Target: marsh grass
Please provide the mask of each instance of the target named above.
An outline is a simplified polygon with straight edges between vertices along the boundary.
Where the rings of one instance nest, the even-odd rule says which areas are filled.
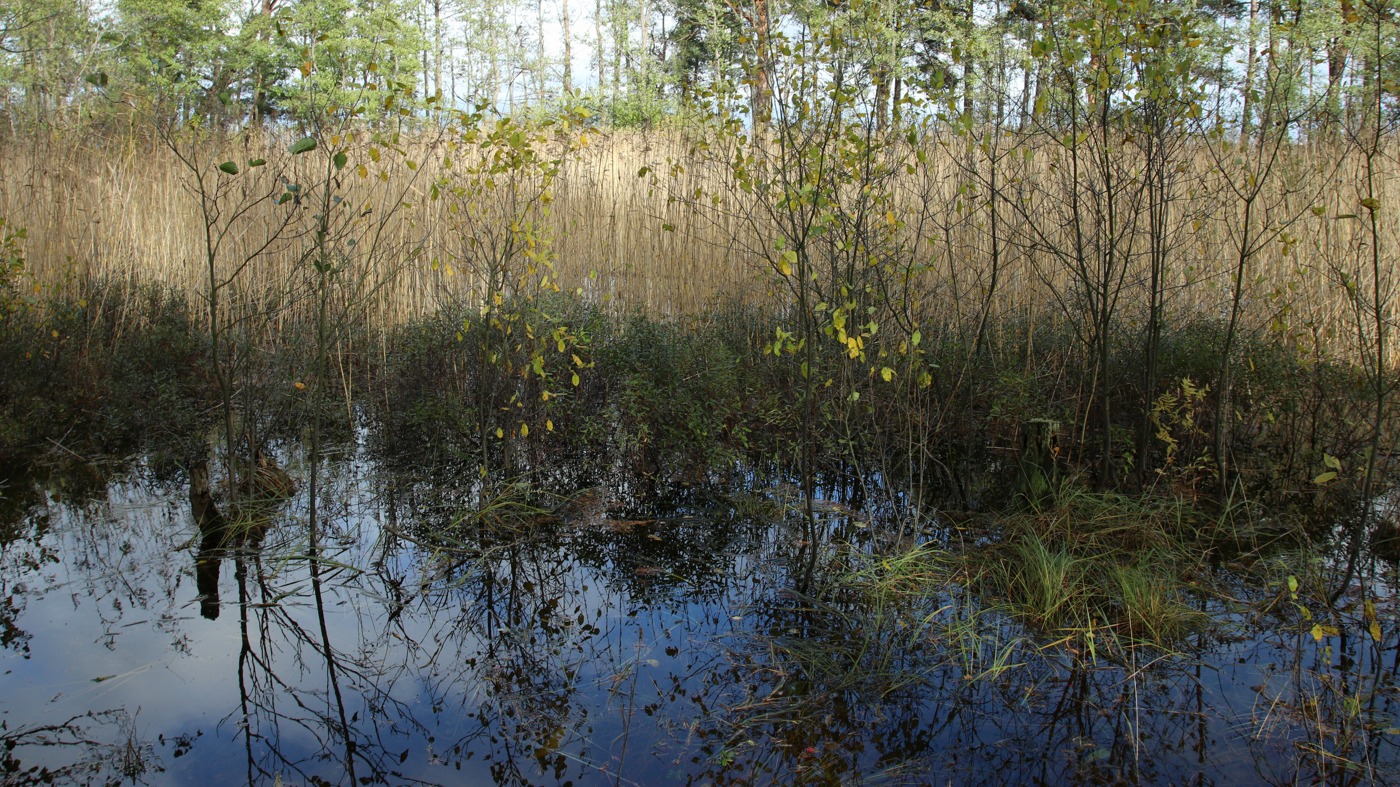
[[[822,452],[910,478],[932,478],[960,506],[978,505],[977,482],[956,466],[1014,446],[1028,417],[1064,423],[1063,460],[1100,469],[1097,488],[1167,484],[1191,494],[1229,482],[1210,475],[1224,453],[1252,493],[1269,486],[1295,494],[1316,476],[1326,453],[1360,465],[1367,424],[1350,413],[1365,391],[1354,368],[1370,348],[1355,311],[1367,284],[1345,274],[1362,238],[1352,203],[1360,164],[1349,151],[1316,143],[1285,148],[1260,219],[1287,230],[1252,253],[1231,342],[1222,339],[1235,271],[1222,251],[1239,230],[1238,208],[1221,197],[1222,159],[1192,140],[1179,173],[1186,188],[1170,219],[1172,253],[1162,286],[1161,364],[1155,381],[1141,375],[1147,239],[1125,237],[1123,279],[1106,380],[1087,364],[1075,276],[1048,248],[1068,229],[1006,225],[998,245],[987,235],[986,212],[1015,194],[986,192],[990,167],[950,138],[925,149],[922,163],[889,182],[903,235],[887,239],[900,255],[898,278],[869,283],[889,296],[872,305],[871,361],[851,362],[834,342],[815,338],[809,374],[830,382],[804,395],[820,402],[798,408],[799,364],[789,358],[751,359],[798,318],[783,298],[783,278],[765,261],[776,231],[747,213],[752,201],[723,157],[707,155],[704,130],[627,131],[580,127],[539,147],[562,162],[532,235],[554,263],[550,279],[575,306],[548,309],[574,323],[585,307],[613,322],[615,370],[638,409],[628,438],[651,466],[720,459],[728,445],[779,455],[813,439]],[[364,209],[339,229],[337,284],[329,308],[345,326],[331,348],[345,401],[356,396],[355,371],[396,367],[394,332],[484,314],[491,287],[474,244],[519,211],[498,191],[469,206],[433,194],[479,152],[458,148],[450,171],[445,143],[420,132],[388,142],[355,131],[336,196]],[[93,282],[120,283],[104,301],[147,281],[183,296],[198,326],[207,271],[201,269],[204,221],[173,151],[128,138],[77,146],[46,138],[0,151],[0,213],[11,227],[25,227],[25,275],[47,292],[76,292]],[[315,212],[267,201],[237,220],[213,263],[229,283],[223,328],[240,361],[304,333],[316,295],[306,261],[315,233]],[[318,181],[312,158],[288,155],[288,140],[271,133],[181,142],[203,162],[267,160],[238,176],[249,189]],[[996,179],[1045,198],[1059,188],[1055,141],[1031,134],[1014,139],[1025,154],[998,159]],[[447,433],[495,431],[488,405],[442,398],[389,419],[421,426],[440,420]],[[1187,380],[1206,394],[1167,442],[1152,437],[1148,413]],[[634,370],[653,349],[675,352],[669,380],[688,394],[670,403],[647,385],[670,385],[665,374]],[[567,420],[534,405],[504,431]],[[916,325],[924,344],[881,383],[882,365],[904,356]],[[430,359],[423,370],[458,373],[448,347],[436,344],[445,358]],[[1104,396],[1116,402],[1111,424],[1089,419]],[[1378,179],[1382,204],[1400,197],[1395,177]],[[1103,457],[1095,433],[1109,433],[1120,453]],[[1228,420],[1228,444],[1211,445],[1216,420]],[[1396,248],[1395,227],[1383,225],[1384,254]],[[658,322],[650,328],[627,329],[633,313]],[[245,391],[259,381],[251,369],[238,381]],[[908,156],[893,144],[873,155]],[[723,400],[696,407],[689,394]],[[1222,390],[1219,369],[1233,369]]]
[[[1140,556],[1137,565],[1115,565],[1110,571],[1110,580],[1116,587],[1120,618],[1127,641],[1171,646],[1181,642],[1188,636],[1205,628],[1210,622],[1208,616],[1190,603],[1180,578],[1168,573],[1174,562],[1150,551]]]
[[[744,231],[724,168],[693,156],[693,138],[679,132],[588,129],[577,132],[585,141],[564,161],[547,228],[564,285],[611,309],[641,309],[658,316],[698,312],[718,294],[765,292],[765,278],[744,249],[762,245],[762,238],[733,242]],[[29,256],[35,271],[45,282],[56,282],[70,259],[86,277],[156,281],[185,292],[199,292],[201,222],[183,185],[179,163],[159,147],[119,139],[77,148],[38,138],[31,144],[10,144],[0,156],[0,215],[29,232]],[[1288,240],[1261,250],[1251,271],[1245,333],[1273,331],[1301,341],[1309,333],[1347,354],[1351,292],[1329,280],[1320,260],[1346,260],[1361,228],[1336,216],[1348,214],[1359,163],[1346,153],[1316,145],[1287,150],[1285,180],[1296,195],[1315,195],[1320,217],[1278,198],[1280,214],[1306,213]],[[384,269],[367,275],[392,280],[367,308],[377,324],[395,324],[430,313],[479,291],[470,270],[447,273],[459,242],[444,203],[430,198],[427,185],[441,168],[444,152],[422,138],[404,138],[400,160],[416,167],[376,163],[365,180],[348,178],[345,199],[371,207],[383,194],[406,193],[409,203],[380,231],[379,247],[398,250],[371,262]],[[957,321],[970,316],[960,303],[984,284],[991,250],[979,212],[994,195],[971,201],[958,197],[964,178],[962,152],[954,147],[934,147],[924,167],[895,185],[905,210],[941,231],[910,239],[914,257],[930,261],[916,270],[922,305]],[[1179,264],[1171,270],[1169,317],[1218,314],[1224,303],[1228,263],[1215,252],[1227,245],[1233,214],[1219,205],[1209,155],[1186,156],[1187,179],[1196,185],[1178,213]],[[1052,308],[1069,290],[1066,271],[1013,242],[1006,257],[991,325],[1007,325],[1014,318],[1053,322],[1066,317]],[[202,157],[211,162],[262,156],[268,162],[255,177],[306,177],[277,135],[256,135],[225,143],[208,140]],[[275,291],[292,277],[304,231],[269,249],[243,285],[249,293]],[[1001,179],[1052,179],[1052,144],[1032,135],[1019,144],[1042,155],[1007,157]],[[231,258],[258,240],[257,217],[230,251]],[[1380,201],[1389,205],[1400,193],[1394,178],[1382,179]],[[1024,337],[993,330],[993,347],[1015,346]],[[1397,243],[1392,227],[1383,242],[1390,251]],[[1131,270],[1126,278],[1130,292],[1138,278]],[[704,200],[672,198],[699,193]],[[272,206],[263,221],[277,218]],[[1297,189],[1298,179],[1315,181]]]
[[[1047,641],[1113,659],[1140,645],[1170,652],[1212,623],[1196,603],[1201,594],[1213,597],[1208,538],[1203,538],[1205,514],[1183,499],[1133,499],[1078,491],[1061,499],[1055,507],[1040,512],[997,515],[983,526],[997,535],[993,543],[961,553],[959,570],[985,610],[998,610]]]
[[[1046,629],[1087,627],[1091,619],[1088,601],[1091,589],[1087,581],[1088,559],[1077,557],[1064,547],[1053,547],[1036,535],[1030,534],[1021,538],[1008,548],[1005,558],[990,569],[1004,589],[1012,610],[1035,626]]]

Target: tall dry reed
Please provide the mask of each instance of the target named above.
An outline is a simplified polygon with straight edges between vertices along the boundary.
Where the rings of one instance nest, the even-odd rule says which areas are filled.
[[[547,228],[561,285],[615,311],[642,310],[659,315],[696,314],[718,297],[763,294],[765,271],[752,254],[773,239],[746,237],[723,162],[697,156],[680,133],[587,130],[585,143],[568,155],[552,196]],[[57,283],[74,274],[92,280],[154,281],[196,294],[204,287],[203,238],[205,223],[182,168],[167,148],[144,145],[72,146],[39,141],[0,150],[0,215],[28,230],[26,254],[31,272],[41,281]],[[932,146],[926,162],[895,185],[912,234],[909,271],[932,329],[958,330],[990,284],[989,210],[998,199],[1003,234],[991,324],[1060,319],[1073,313],[1071,272],[1035,244],[1007,200],[1054,197],[1058,173],[1051,139],[1025,138],[1014,144],[1036,155],[1007,155],[991,165],[960,145]],[[1288,148],[1253,218],[1266,242],[1252,253],[1244,281],[1242,329],[1349,354],[1357,341],[1353,304],[1367,283],[1346,273],[1364,239],[1358,209],[1359,158],[1342,145]],[[411,141],[394,158],[350,160],[339,187],[346,200],[373,213],[389,195],[406,195],[403,204],[374,229],[376,243],[349,267],[378,283],[364,309],[379,324],[395,324],[477,296],[470,267],[453,263],[462,242],[442,200],[431,199],[431,184],[442,172],[443,146]],[[1224,184],[1232,151],[1211,152],[1204,140],[1190,142],[1178,166],[1179,193],[1172,204],[1166,306],[1171,317],[1220,318],[1228,307],[1241,215]],[[313,219],[309,212],[240,274],[239,293],[255,298],[296,299],[286,286],[303,263]],[[265,157],[268,163],[239,177],[316,179],[325,160],[287,156],[285,139],[213,144],[198,152],[209,164]],[[265,241],[260,231],[289,207],[267,204],[241,222],[222,253],[230,263]],[[1129,322],[1140,317],[1134,303],[1146,299],[1146,238],[1132,238],[1122,296]],[[1384,222],[1382,258],[1396,260],[1400,225]],[[1381,182],[1381,204],[1400,202],[1399,167]],[[985,187],[990,166],[997,166],[997,182],[1016,186],[993,195]],[[367,165],[368,178],[353,176],[360,164]]]

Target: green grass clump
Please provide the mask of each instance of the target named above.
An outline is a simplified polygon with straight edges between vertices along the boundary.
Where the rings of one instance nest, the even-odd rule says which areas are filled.
[[[1086,597],[1090,591],[1085,576],[1092,562],[1084,558],[1077,557],[1064,547],[1053,546],[1035,534],[1028,534],[1010,546],[1003,561],[993,568],[1005,590],[1007,602],[1015,612],[1039,627],[1053,627],[1063,625],[1079,626],[1088,624]]]
[[[963,554],[966,574],[985,605],[1000,608],[1041,635],[1067,642],[1079,639],[1116,642],[1122,648],[1145,645],[1169,650],[1203,626],[1207,619],[1190,604],[1199,586],[1197,578],[1209,572],[1206,549],[1201,546],[1200,514],[1180,500],[1071,492],[1052,510],[1003,516],[989,524],[1002,536],[996,543]]]

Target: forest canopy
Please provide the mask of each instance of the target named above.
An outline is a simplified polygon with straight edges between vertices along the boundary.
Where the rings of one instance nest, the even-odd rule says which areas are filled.
[[[397,97],[392,107],[380,101],[374,114],[401,119],[438,107],[488,106],[496,113],[546,112],[563,105],[585,105],[614,125],[650,124],[681,117],[719,90],[744,96],[761,123],[784,99],[771,72],[797,47],[821,38],[828,45],[819,70],[872,104],[871,120],[889,124],[907,98],[931,102],[928,111],[964,121],[1021,128],[1050,111],[1073,79],[1102,79],[1115,96],[1131,103],[1145,93],[1193,94],[1209,127],[1245,132],[1286,120],[1302,135],[1328,128],[1369,99],[1380,100],[1392,117],[1397,110],[1396,6],[1388,0],[1148,2],[1097,0],[1013,2],[698,0],[540,0],[534,3],[503,0],[2,0],[0,9],[0,106],[12,131],[115,119],[140,109],[169,119],[227,127],[303,121],[313,105],[346,106],[355,90],[387,90]]]

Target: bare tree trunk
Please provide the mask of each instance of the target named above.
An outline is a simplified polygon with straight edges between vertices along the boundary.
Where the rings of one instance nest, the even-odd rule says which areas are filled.
[[[572,58],[571,27],[568,0],[561,0],[561,18],[563,41],[563,58],[562,87],[565,96],[572,95]]]
[[[897,131],[900,125],[900,107],[903,91],[902,78],[896,77],[893,82],[891,117],[892,127]]]
[[[648,74],[651,56],[650,20],[651,10],[648,0],[640,0],[639,16],[640,36],[640,65],[638,70],[644,77],[643,82],[647,82],[645,78]]]
[[[625,19],[620,17],[617,4],[620,0],[610,0],[609,15],[609,20],[613,35],[611,86],[611,99],[616,102],[621,90],[621,79],[624,63],[624,57],[630,57],[628,43],[628,30]]]
[[[419,62],[416,64],[420,71],[423,93],[424,97],[430,96],[431,71],[430,64],[431,53],[428,46],[419,50],[416,57]],[[427,18],[427,2],[419,3],[414,15],[419,34],[424,41],[430,39]]]
[[[1246,66],[1242,91],[1241,140],[1247,140],[1250,134],[1253,120],[1252,115],[1254,108],[1254,86],[1257,80],[1258,44],[1256,26],[1260,0],[1250,0],[1248,23],[1249,27],[1247,41]]]
[[[751,21],[756,47],[755,58],[750,68],[751,88],[751,113],[755,135],[761,129],[765,129],[771,124],[772,100],[772,90],[769,71],[769,54],[771,18],[768,0],[754,0],[754,9]]]
[[[1277,81],[1272,77],[1276,74],[1277,58],[1277,30],[1281,22],[1281,18],[1277,11],[1272,16],[1267,37],[1267,45],[1264,64],[1264,77],[1266,81],[1266,92],[1264,98],[1266,114],[1260,117],[1259,126],[1259,134],[1261,138],[1269,136],[1271,130],[1272,112],[1277,105],[1279,97],[1272,94],[1275,90]]]
[[[442,69],[444,54],[442,32],[443,28],[442,17],[442,0],[433,0],[434,22],[434,42],[433,46],[434,68],[434,78],[433,82],[435,94],[440,95],[442,90]]]
[[[1340,0],[1340,11],[1343,27],[1329,42],[1328,51],[1328,82],[1326,100],[1327,111],[1325,121],[1329,131],[1334,130],[1342,112],[1340,97],[1340,91],[1350,53],[1346,41],[1347,21],[1354,13],[1351,0]]]
[[[548,69],[545,49],[544,22],[544,15],[545,11],[544,0],[537,0],[537,26],[536,61],[533,69],[535,86],[535,101],[543,101],[546,95],[546,86]]]
[[[964,52],[962,80],[963,96],[963,110],[965,114],[971,116],[973,112],[973,92],[972,88],[973,68],[972,59],[968,52]],[[972,31],[974,24],[974,0],[967,0],[965,11],[967,20],[967,30]]]
[[[603,0],[595,0],[595,12],[594,16],[595,28],[595,54],[597,69],[597,84],[600,91],[606,83],[605,66],[604,41],[602,32]]]
[[[883,133],[888,129],[888,113],[891,82],[889,71],[884,65],[878,65],[874,71],[875,93],[875,118],[877,131]]]

